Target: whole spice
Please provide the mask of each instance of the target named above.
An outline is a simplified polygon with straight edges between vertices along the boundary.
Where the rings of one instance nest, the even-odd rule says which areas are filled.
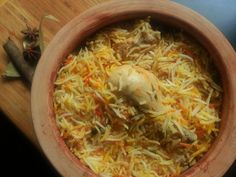
[[[28,46],[29,47],[24,48],[23,53],[24,59],[31,64],[37,64],[38,61],[41,55],[41,53],[39,45],[34,45],[34,43],[33,43]]]
[[[38,40],[39,34],[39,30],[36,28],[32,28],[27,25],[26,26],[27,27],[26,29],[21,31],[21,32],[24,36],[24,40],[27,40],[31,42],[36,42]]]
[[[13,41],[9,39],[3,46],[3,47],[11,60],[7,66],[6,69],[2,75],[5,78],[15,78],[20,77],[21,74],[27,81],[31,82],[34,71],[34,69],[42,53],[44,48],[43,35],[42,27],[42,23],[44,19],[47,19],[55,21],[59,21],[57,18],[52,15],[48,14],[50,15],[45,15],[41,18],[39,26],[39,29],[29,27],[26,23],[26,29],[21,31],[23,35],[23,55],[19,48],[17,47]]]
[[[4,73],[3,72],[2,77],[7,78],[11,78],[11,79],[20,77],[20,74],[19,73],[14,66],[12,62],[9,62],[6,67],[6,69]]]
[[[41,52],[45,51],[44,50],[44,46],[43,33],[42,27],[43,25],[43,21],[46,19],[58,22],[60,21],[55,17],[52,15],[49,14],[47,15],[42,16],[42,17],[39,24],[39,44]]]
[[[16,45],[11,39],[8,39],[8,40],[3,46],[4,49],[10,58],[13,64],[23,77],[30,83],[32,82],[33,72],[34,74],[34,69],[28,65],[24,59],[22,54],[20,50]]]
[[[41,53],[39,45],[39,30],[35,28],[32,28],[27,25],[25,26],[27,27],[26,29],[21,31],[22,32],[24,36],[23,37],[23,54],[24,58],[28,63],[32,65],[36,65],[41,55]]]

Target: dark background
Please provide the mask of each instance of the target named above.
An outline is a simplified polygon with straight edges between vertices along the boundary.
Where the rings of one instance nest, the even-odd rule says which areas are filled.
[[[196,11],[205,17],[210,21],[216,26],[217,26],[219,30],[223,33],[234,47],[236,50],[236,0],[172,0],[186,6]]]
[[[34,147],[14,125],[0,112],[0,177],[12,177],[16,176],[29,177],[57,177],[59,176],[43,155]],[[206,17],[220,29],[225,35],[234,47],[236,50],[236,0],[175,0],[175,1],[190,7],[201,14]],[[236,161],[227,172],[224,177],[236,177]]]

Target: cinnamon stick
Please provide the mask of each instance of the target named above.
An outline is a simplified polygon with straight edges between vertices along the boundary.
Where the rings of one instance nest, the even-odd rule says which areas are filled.
[[[3,45],[3,47],[13,64],[25,80],[29,82],[30,84],[32,81],[33,76],[34,72],[34,69],[30,66],[27,63],[24,59],[24,58],[20,50],[16,45],[12,39],[11,41],[10,37],[7,42]]]

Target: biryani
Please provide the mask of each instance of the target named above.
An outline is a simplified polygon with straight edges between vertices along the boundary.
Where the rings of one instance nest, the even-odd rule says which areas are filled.
[[[220,112],[222,97],[222,89],[219,83],[219,77],[208,53],[195,41],[182,32],[154,24],[151,18],[134,20],[131,22],[114,25],[103,29],[85,41],[77,51],[69,55],[63,62],[57,74],[53,99],[56,122],[61,136],[72,153],[86,166],[96,174],[103,177],[172,177],[177,176],[197,162],[208,150],[219,132]]]

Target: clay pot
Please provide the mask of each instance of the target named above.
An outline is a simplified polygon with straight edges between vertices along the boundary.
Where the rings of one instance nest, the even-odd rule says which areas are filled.
[[[50,43],[43,54],[35,72],[32,89],[32,114],[34,126],[39,142],[45,154],[57,170],[64,176],[73,176],[82,177],[95,176],[92,171],[82,164],[69,150],[60,136],[55,122],[52,97],[54,89],[53,83],[54,83],[58,69],[62,60],[76,48],[80,45],[81,41],[101,28],[113,23],[134,18],[150,16],[159,22],[182,29],[202,44],[209,52],[213,58],[221,76],[224,92],[220,129],[220,133],[210,149],[203,158],[196,163],[196,164],[181,175],[183,177],[219,177],[223,175],[233,162],[236,156],[236,59],[236,55],[234,50],[220,31],[205,18],[193,11],[187,8],[170,1],[156,0],[118,0],[98,5],[88,10],[76,17],[61,29]]]

